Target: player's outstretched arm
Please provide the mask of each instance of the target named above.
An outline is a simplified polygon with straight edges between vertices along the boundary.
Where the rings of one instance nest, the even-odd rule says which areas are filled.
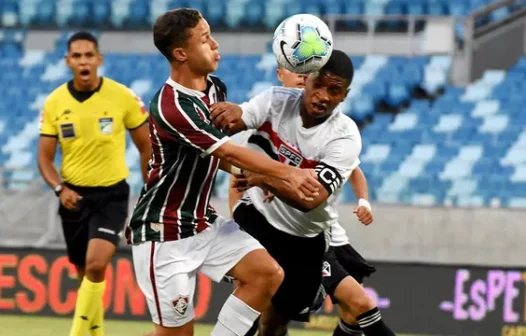
[[[284,184],[274,178],[250,172],[243,172],[249,185],[257,186],[272,193],[275,196],[288,205],[296,209],[304,212],[308,212],[316,208],[324,202],[325,202],[330,195],[324,188],[320,188],[319,194],[310,200],[301,199],[295,196],[295,192],[290,185]]]
[[[317,180],[315,175],[312,171],[295,168],[276,161],[264,155],[243,147],[236,145],[231,141],[227,141],[217,148],[212,154],[236,167],[253,172],[274,178],[282,184],[289,186],[290,190],[293,190],[299,199],[309,201],[318,196],[321,186]]]

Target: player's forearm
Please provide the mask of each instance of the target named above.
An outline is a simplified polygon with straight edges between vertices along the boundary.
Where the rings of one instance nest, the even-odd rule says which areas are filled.
[[[54,165],[52,160],[46,158],[38,157],[38,168],[40,173],[42,177],[45,181],[51,188],[55,188],[58,185],[62,183],[60,176]]]
[[[144,183],[146,183],[148,179],[148,171],[149,167],[150,153],[146,152],[140,152],[141,170]]]
[[[236,203],[242,198],[243,194],[242,192],[238,192],[235,187],[234,189],[232,186],[233,183],[232,183],[235,178],[234,176],[230,176],[229,191],[229,204],[230,214],[232,218],[233,213],[233,209]]]
[[[280,180],[266,176],[258,176],[254,181],[254,183],[262,188],[267,190],[282,201],[288,205],[296,209],[304,212],[308,212],[312,209],[306,201],[301,200],[297,199],[297,194],[291,185]]]
[[[368,200],[369,196],[369,194],[367,182],[366,178],[362,170],[358,167],[353,170],[349,179],[352,188],[356,198],[359,199],[364,199]]]
[[[290,174],[293,168],[271,159],[265,155],[256,152],[243,147],[231,144],[227,142],[216,150],[216,154],[222,159],[232,165],[241,169],[276,178],[283,182]]]

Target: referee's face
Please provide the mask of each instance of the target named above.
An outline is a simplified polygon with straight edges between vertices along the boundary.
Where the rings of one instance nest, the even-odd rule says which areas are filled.
[[[78,40],[71,43],[66,59],[66,63],[73,73],[75,85],[76,84],[84,90],[91,90],[95,89],[98,83],[98,76],[97,69],[102,63],[103,57],[98,51],[94,43],[86,40]]]

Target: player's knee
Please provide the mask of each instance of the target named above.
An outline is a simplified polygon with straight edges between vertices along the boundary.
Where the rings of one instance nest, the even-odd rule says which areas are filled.
[[[351,315],[356,316],[369,311],[375,307],[374,301],[364,291],[358,295],[351,293],[345,296],[344,300],[341,300],[342,306],[342,312],[347,312]]]
[[[274,260],[270,260],[267,262],[261,263],[258,267],[256,272],[254,272],[250,280],[260,288],[269,296],[273,296],[278,289],[282,282],[284,278],[284,272],[282,268]]]

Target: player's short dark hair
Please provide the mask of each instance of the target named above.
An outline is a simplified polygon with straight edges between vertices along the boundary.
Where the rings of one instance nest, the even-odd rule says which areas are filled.
[[[97,37],[91,33],[89,32],[83,31],[79,31],[81,32],[77,32],[70,36],[67,42],[68,51],[69,51],[73,42],[82,40],[85,41],[89,41],[93,43],[97,51],[99,50],[99,46]]]
[[[154,24],[153,29],[153,34],[154,44],[157,48],[169,61],[173,60],[172,52],[174,48],[181,47],[185,45],[189,37],[188,30],[196,27],[202,16],[200,12],[194,9],[186,8],[180,8],[178,9],[168,11],[159,17]]]
[[[352,61],[350,57],[344,52],[340,50],[334,49],[329,59],[325,65],[320,69],[320,73],[329,72],[346,80],[351,84],[354,74],[354,66]]]

